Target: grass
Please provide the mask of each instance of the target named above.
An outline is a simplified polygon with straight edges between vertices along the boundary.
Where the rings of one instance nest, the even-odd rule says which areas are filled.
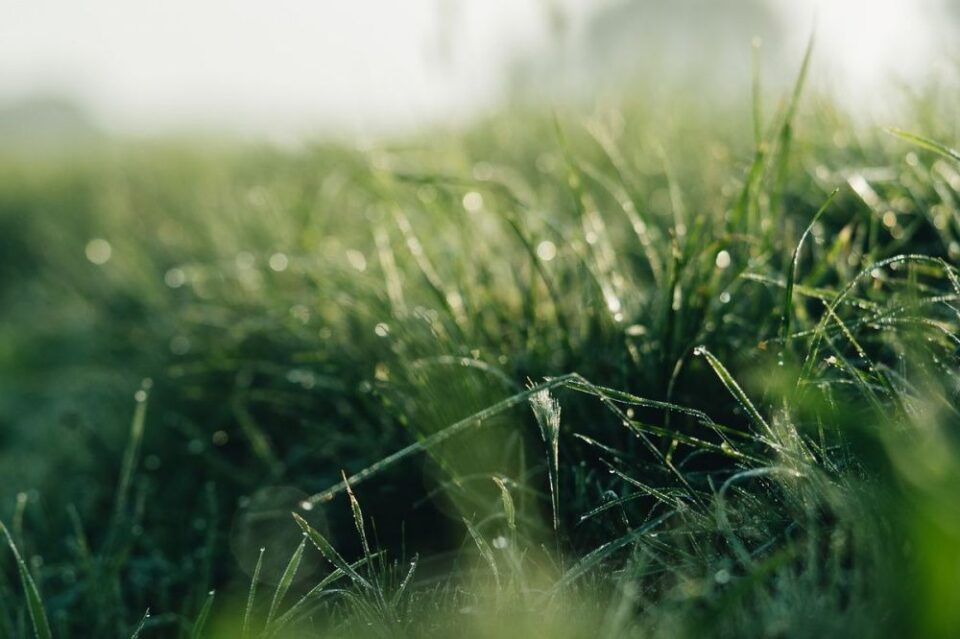
[[[758,98],[745,109],[626,101],[579,114],[514,111],[459,131],[440,131],[363,150],[325,144],[292,150],[170,141],[94,143],[75,153],[2,156],[0,176],[0,518],[11,551],[0,557],[0,636],[160,637],[457,636],[469,637],[954,636],[960,627],[960,545],[957,334],[960,317],[960,167],[952,150],[956,124],[929,100],[892,135],[850,120],[824,99],[800,100],[802,81],[767,123]]]

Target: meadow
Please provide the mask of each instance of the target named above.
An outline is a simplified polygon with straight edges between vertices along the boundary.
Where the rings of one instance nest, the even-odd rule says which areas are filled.
[[[691,99],[657,105],[636,97],[564,111],[522,105],[464,128],[440,128],[362,148],[330,142],[288,148],[215,139],[90,140],[60,149],[7,148],[0,159],[0,637],[806,637],[955,637],[960,631],[960,368],[960,163],[953,95],[924,95],[893,131],[856,121],[819,95],[802,93],[803,73],[795,90],[781,99],[720,106]]]

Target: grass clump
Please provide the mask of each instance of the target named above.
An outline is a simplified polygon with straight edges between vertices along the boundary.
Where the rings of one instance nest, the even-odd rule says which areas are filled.
[[[957,333],[960,316],[960,174],[942,118],[908,122],[919,134],[892,136],[851,124],[825,100],[799,108],[800,84],[769,123],[730,113],[673,105],[673,114],[630,101],[582,115],[505,114],[468,129],[361,151],[330,145],[293,150],[106,142],[80,158],[2,159],[0,297],[5,309],[0,335],[1,504],[10,548],[0,585],[0,632],[3,636],[394,637],[954,636],[960,624],[956,579],[960,556]]]

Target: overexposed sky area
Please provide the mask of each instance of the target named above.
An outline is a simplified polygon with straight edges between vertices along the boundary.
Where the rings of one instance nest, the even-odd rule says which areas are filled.
[[[69,95],[88,107],[102,127],[120,132],[149,132],[196,127],[278,134],[325,130],[362,134],[469,116],[495,106],[502,97],[506,70],[517,59],[549,54],[556,34],[550,16],[565,15],[568,33],[577,31],[593,13],[620,0],[168,0],[0,0],[0,103],[41,92]],[[768,0],[790,26],[787,47],[801,48],[817,17],[818,57],[836,86],[848,87],[852,95],[866,95],[894,74],[910,79],[941,65],[953,25],[939,8],[952,0]],[[736,10],[739,0],[716,0]]]

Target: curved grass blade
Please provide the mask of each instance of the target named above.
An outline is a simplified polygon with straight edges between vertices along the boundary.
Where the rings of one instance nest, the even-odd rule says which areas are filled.
[[[417,441],[397,451],[349,477],[350,484],[354,486],[381,472],[390,466],[412,455],[429,450],[444,441],[487,422],[496,415],[528,401],[530,397],[543,390],[559,387],[576,380],[585,381],[577,372],[559,376],[515,394],[452,424],[444,429],[422,440]],[[341,481],[326,490],[308,498],[305,502],[312,505],[328,501],[346,489],[346,483]]]
[[[303,539],[292,555],[282,574],[274,594],[268,613],[265,626],[269,627],[276,613],[278,608],[296,576],[300,565],[305,548],[307,537],[305,532]]]
[[[343,571],[337,568],[319,582],[286,611],[275,620],[272,625],[267,628],[266,637],[272,637],[296,617],[310,600],[322,594],[328,586],[348,575]],[[367,559],[363,558],[350,565],[351,569],[355,570],[367,564]],[[372,555],[371,560],[382,556],[382,551]]]
[[[346,562],[321,533],[316,530],[305,520],[298,513],[292,513],[294,519],[312,542],[330,563],[347,575],[353,581],[357,584],[372,590],[372,585]]]
[[[633,543],[641,538],[675,514],[676,511],[670,511],[646,522],[629,533],[613,541],[605,543],[589,553],[563,574],[553,587],[554,592],[558,592],[591,570],[616,551]]]
[[[489,545],[472,523],[466,518],[462,519],[469,533],[483,558],[489,566],[493,574],[498,590],[501,586],[499,570],[492,550]]]
[[[34,631],[36,639],[51,639],[51,633],[49,624],[38,589],[22,558],[10,532],[0,520],[0,531],[4,536],[14,556],[23,589],[27,599],[28,611]]]
[[[960,163],[960,152],[928,138],[899,129],[890,127],[885,129],[886,132],[907,142],[924,149],[938,154],[945,157]]]
[[[824,203],[816,213],[800,238],[795,249],[792,257],[790,271],[787,278],[783,309],[781,320],[780,336],[784,351],[790,334],[790,326],[793,313],[793,296],[801,249],[804,242],[816,224],[828,208],[839,191],[838,187],[828,197]]]

